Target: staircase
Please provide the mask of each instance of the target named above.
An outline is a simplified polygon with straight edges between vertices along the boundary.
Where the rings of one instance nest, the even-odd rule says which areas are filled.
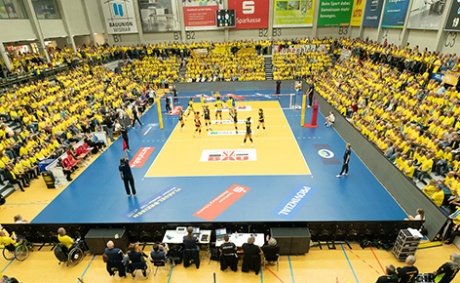
[[[273,80],[273,70],[272,59],[271,55],[268,55],[264,57],[264,68],[266,76],[266,80]]]
[[[183,78],[185,78],[186,74],[186,66],[184,65],[182,65],[179,71],[179,76]]]

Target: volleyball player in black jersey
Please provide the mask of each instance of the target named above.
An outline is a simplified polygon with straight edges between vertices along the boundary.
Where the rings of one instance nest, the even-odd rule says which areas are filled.
[[[258,134],[259,128],[262,124],[262,127],[264,131],[264,135],[266,135],[266,133],[264,121],[264,116],[263,109],[260,108],[258,114],[259,114],[259,118],[258,120],[259,124],[258,124],[256,132],[256,137]]]
[[[211,124],[210,111],[208,106],[206,105],[204,105],[203,108],[203,114],[205,121],[206,130],[208,131],[212,131]],[[208,126],[209,124],[209,128]]]
[[[244,142],[240,145],[243,146],[244,146],[246,142],[246,141],[248,137],[251,142],[251,146],[254,146],[252,137],[251,122],[251,117],[248,117],[246,121],[246,131],[244,139]]]
[[[238,134],[238,128],[237,123],[238,125],[237,109],[235,108],[233,108],[232,111],[232,117],[234,124],[235,129],[235,133]]]
[[[181,131],[183,131],[183,128],[185,124],[184,122],[183,111],[181,106],[179,109],[179,119],[178,117],[181,127]]]
[[[196,130],[195,129],[195,134],[193,136],[194,138],[197,132],[198,132],[200,138],[201,136],[201,126],[200,115],[198,114],[201,114],[197,111],[196,113],[195,111],[195,119],[194,119]]]

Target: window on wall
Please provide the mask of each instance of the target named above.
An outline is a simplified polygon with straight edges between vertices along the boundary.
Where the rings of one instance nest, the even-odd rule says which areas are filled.
[[[27,15],[24,8],[23,4],[21,0],[0,0],[0,19],[23,19],[27,18]]]
[[[38,19],[59,19],[61,18],[58,6],[56,2],[56,0],[32,0],[32,5],[33,3],[34,10]]]

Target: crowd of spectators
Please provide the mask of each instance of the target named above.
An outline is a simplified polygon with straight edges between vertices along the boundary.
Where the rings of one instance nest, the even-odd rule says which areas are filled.
[[[199,48],[192,49],[191,55],[187,60],[187,69],[185,79],[188,82],[205,82],[230,81],[265,80],[264,58],[261,51],[256,48],[260,43],[256,41],[234,41],[236,42],[215,43],[211,45],[204,45]]]
[[[460,185],[459,178],[460,172],[458,148],[460,140],[458,132],[460,125],[456,120],[460,113],[459,92],[456,88],[430,78],[431,74],[442,69],[457,69],[460,64],[456,55],[443,55],[426,51],[420,53],[417,48],[397,48],[393,45],[380,44],[370,41],[344,39],[340,42],[344,48],[353,48],[353,55],[348,59],[339,59],[335,66],[322,74],[317,80],[317,91],[342,114],[348,117],[350,122],[394,163],[407,177],[417,181],[426,179],[425,183],[432,177],[429,173],[448,176],[439,182],[430,183],[424,191],[438,206],[445,204],[443,186],[449,189],[454,199],[458,199]]]
[[[274,80],[284,80],[304,78],[315,75],[332,66],[332,60],[330,55],[332,40],[328,39],[321,40],[317,39],[311,40],[307,38],[306,39],[284,40],[277,40],[273,47],[273,55],[272,59],[273,69],[273,76]]]
[[[159,87],[164,86],[169,83],[179,81],[179,70],[182,62],[179,56],[170,56],[165,58],[149,56],[144,58],[143,60],[135,60],[126,64],[125,66],[121,68],[121,72],[122,76],[134,75],[135,78],[140,82],[146,83],[150,83]]]
[[[74,145],[82,140],[94,148],[101,150],[97,138],[91,133],[114,127],[132,113],[132,108],[136,106],[136,111],[142,112],[147,101],[149,89],[134,80],[134,75],[130,74],[125,76],[109,71],[100,66],[90,67],[77,67],[72,72],[59,74],[53,81],[47,79],[34,81],[11,89],[5,89],[0,99],[0,116],[5,122],[0,125],[0,167],[2,175],[1,183],[8,181],[13,184],[18,184],[23,191],[33,179],[38,177],[38,161],[48,158],[57,158],[65,152],[79,161],[78,155],[74,150]]]

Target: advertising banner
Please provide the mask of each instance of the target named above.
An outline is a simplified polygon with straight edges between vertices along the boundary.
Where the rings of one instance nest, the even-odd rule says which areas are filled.
[[[442,16],[444,12],[445,3],[441,1],[433,1],[417,0],[413,0],[411,8],[409,15],[408,24],[408,28],[415,29],[433,30],[437,30],[442,26],[441,22]]]
[[[165,0],[158,0],[154,1],[146,0],[138,0],[139,11],[141,19],[142,25],[142,29],[144,33],[153,32],[161,32],[180,31],[180,26],[177,6],[175,1]]]
[[[183,1],[184,23],[186,30],[207,30],[218,29],[217,24],[216,12],[221,9],[223,9],[223,5],[222,1],[215,0],[205,1],[195,1],[187,0]]]
[[[353,1],[351,0],[320,0],[320,5],[318,19],[318,27],[325,27],[338,26],[349,25],[350,23]]]
[[[456,0],[453,0],[451,6],[450,10],[449,10],[445,28],[445,30],[452,31],[460,31],[460,23],[459,25],[460,18],[460,1]]]
[[[350,25],[354,27],[358,27],[361,26],[362,19],[363,19],[365,3],[366,3],[365,0],[355,0],[353,6],[352,12],[351,23]]]
[[[103,12],[104,20],[107,30],[107,34],[121,34],[136,33],[138,32],[137,25],[135,18],[133,3],[134,0],[100,0]]]
[[[234,204],[247,193],[251,190],[249,187],[242,186],[240,185],[234,184],[209,202],[193,214],[195,216],[202,219],[209,221],[213,221],[217,217],[224,212]]]
[[[268,7],[269,3],[269,0],[228,0],[228,9],[236,11],[236,29],[264,29],[268,28],[268,23],[269,11]]]
[[[382,25],[380,25],[384,28],[403,28],[405,21],[408,7],[410,0],[386,0],[383,16]]]
[[[296,0],[292,1],[280,0],[274,0],[274,28],[291,27],[311,27],[313,24],[314,8],[315,0]]]
[[[384,1],[385,0],[367,0],[365,7],[364,18],[362,24],[363,27],[378,27],[380,20],[381,13]]]
[[[149,157],[153,152],[155,148],[156,147],[141,147],[137,152],[133,158],[129,161],[129,164],[131,168],[142,168]]]

